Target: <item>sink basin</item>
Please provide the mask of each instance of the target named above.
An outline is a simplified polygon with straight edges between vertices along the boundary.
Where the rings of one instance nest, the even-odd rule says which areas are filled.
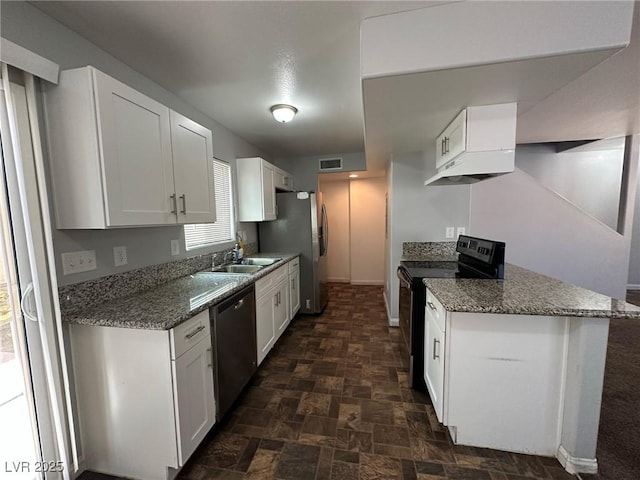
[[[253,265],[266,266],[271,265],[281,260],[281,258],[255,257],[257,258],[247,258],[243,259],[243,263],[245,263],[248,265]]]
[[[223,272],[228,273],[242,273],[240,274],[254,273],[258,271],[264,267],[264,265],[254,265],[248,264],[250,265],[229,265],[217,267],[213,269],[213,272],[219,273]]]

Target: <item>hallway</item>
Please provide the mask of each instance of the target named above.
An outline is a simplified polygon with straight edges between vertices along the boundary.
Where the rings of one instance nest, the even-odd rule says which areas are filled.
[[[431,480],[460,479],[479,480],[572,479],[555,459],[530,456],[453,445],[448,435],[438,423],[427,396],[407,388],[407,377],[399,356],[399,329],[387,327],[381,287],[330,284],[329,306],[320,317],[299,316],[260,368],[253,381],[222,424],[218,425],[196,452],[180,474],[180,479],[256,479],[313,480],[330,479]]]

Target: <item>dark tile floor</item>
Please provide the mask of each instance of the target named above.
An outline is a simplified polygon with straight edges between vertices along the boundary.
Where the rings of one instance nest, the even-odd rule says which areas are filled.
[[[640,306],[640,290],[628,290],[627,293],[627,299],[626,297],[627,302],[633,303],[634,304]]]
[[[563,470],[556,459],[516,454],[493,450],[453,445],[447,431],[439,424],[427,395],[409,389],[399,350],[400,334],[397,328],[388,328],[381,287],[334,284],[330,286],[329,305],[321,316],[298,316],[262,365],[251,383],[222,423],[216,426],[180,473],[181,480],[236,479],[266,480],[271,479],[294,480],[488,480],[575,479]],[[110,480],[114,478],[84,473],[80,480]]]

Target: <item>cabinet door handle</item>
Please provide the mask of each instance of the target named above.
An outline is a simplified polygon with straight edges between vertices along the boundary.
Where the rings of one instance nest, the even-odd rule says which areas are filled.
[[[439,347],[440,341],[435,338],[434,337],[433,346],[433,358],[434,360],[440,358],[439,351],[436,355],[436,349],[437,345]],[[439,350],[439,348],[437,349]]]
[[[433,311],[437,310],[435,306],[432,302],[428,301],[427,300],[427,304]]]
[[[445,146],[444,148],[445,143],[445,139],[443,138],[441,141],[441,156],[444,156],[445,152],[444,150]]]
[[[295,290],[295,279],[291,279],[291,289],[294,290]]]
[[[176,196],[177,195],[174,194],[170,195],[170,200],[171,200],[173,204],[173,208],[171,211],[172,214],[177,214],[177,201]]]
[[[180,200],[181,198],[183,204],[183,208],[181,212],[181,213],[185,215],[187,214],[186,203],[186,195],[184,194],[182,195],[180,195]]]
[[[209,355],[209,361],[208,366],[209,368],[213,368],[213,356],[212,349],[211,347],[207,349],[207,351]]]
[[[445,137],[445,154],[448,153],[449,153],[450,149],[449,150],[450,143],[450,139],[449,137]]]
[[[201,325],[191,332],[185,335],[186,340],[187,339],[191,339],[192,338],[200,332],[204,330],[205,329],[205,325]]]

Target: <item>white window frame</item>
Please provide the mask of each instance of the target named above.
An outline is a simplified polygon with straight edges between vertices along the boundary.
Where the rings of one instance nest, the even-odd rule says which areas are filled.
[[[184,225],[183,231],[185,238],[185,245],[186,251],[191,251],[199,249],[233,242],[235,239],[235,216],[233,194],[233,177],[230,163],[215,158],[213,159],[215,192],[216,218],[220,219],[221,215],[228,215],[229,229],[229,238],[215,238],[216,233],[215,226],[218,224],[219,220],[214,223],[194,224]],[[228,180],[228,198],[222,197],[223,193],[222,191],[224,186],[220,178],[220,168],[229,169],[225,176]],[[203,237],[208,235],[210,240],[204,241],[198,241],[198,237]]]

